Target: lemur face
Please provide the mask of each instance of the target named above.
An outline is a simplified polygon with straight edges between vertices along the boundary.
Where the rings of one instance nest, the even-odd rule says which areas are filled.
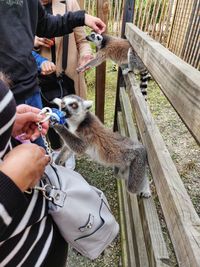
[[[91,34],[87,36],[86,37],[87,40],[93,42],[97,47],[101,47],[102,42],[103,40],[103,36],[100,34],[93,32],[91,32]]]
[[[78,96],[76,95],[70,95],[66,96],[59,101],[59,106],[61,110],[65,112],[67,120],[68,119],[73,119],[71,120],[81,121],[84,117],[87,111],[87,110],[91,108],[93,102],[88,100],[84,100]],[[58,104],[58,101],[57,102]]]

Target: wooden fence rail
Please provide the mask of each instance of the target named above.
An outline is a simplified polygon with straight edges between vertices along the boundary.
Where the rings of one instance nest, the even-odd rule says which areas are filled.
[[[126,35],[132,45],[162,90],[178,113],[198,142],[200,142],[200,95],[200,72],[186,63],[150,37],[132,24],[128,24],[126,30]]]
[[[125,133],[134,138],[133,124],[130,117],[134,117],[139,130],[140,136],[147,150],[149,165],[158,196],[177,259],[178,266],[185,267],[200,267],[200,219],[195,210],[190,198],[178,173],[161,135],[152,116],[149,108],[141,93],[140,89],[133,74],[129,72],[128,76],[124,76],[126,91],[121,88],[120,93],[121,112],[118,111],[118,124],[120,131]],[[131,23],[126,24],[126,36],[157,82],[185,123],[193,134],[197,141],[200,141],[200,136],[197,130],[199,126],[198,118],[200,111],[199,99],[200,95],[200,86],[198,82],[200,79],[200,73],[194,68],[173,54]],[[156,224],[155,205],[151,199],[147,200],[140,200],[138,205],[134,196],[127,196],[124,189],[119,190],[124,211],[124,234],[126,241],[127,252],[134,248],[134,252],[132,255],[128,252],[125,266],[135,266],[139,267],[148,266],[170,266],[170,260],[168,256],[158,222]],[[142,254],[140,247],[143,246],[144,239],[147,254]],[[129,99],[134,116],[128,107],[127,97]],[[141,221],[143,233],[137,225],[137,221]],[[124,124],[119,122],[122,116]],[[163,249],[159,250],[162,243]],[[144,260],[147,255],[148,261]],[[158,233],[160,238],[156,238]],[[155,224],[159,226],[154,228]],[[133,261],[133,265],[129,264]],[[133,258],[135,254],[135,261]]]

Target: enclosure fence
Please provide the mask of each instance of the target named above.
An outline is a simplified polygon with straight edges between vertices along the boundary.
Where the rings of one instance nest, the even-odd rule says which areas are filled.
[[[166,47],[172,52],[196,68],[200,70],[200,0],[136,0],[135,3],[134,24],[139,28]],[[121,32],[122,19],[124,7],[126,0],[108,0],[108,32],[113,35],[120,36]],[[90,14],[97,15],[97,0],[79,0],[82,7]]]

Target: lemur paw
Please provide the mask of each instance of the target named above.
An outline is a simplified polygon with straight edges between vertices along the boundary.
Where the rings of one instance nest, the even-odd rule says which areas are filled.
[[[137,194],[142,198],[147,198],[151,197],[151,191],[149,190],[145,191],[143,191]]]
[[[124,69],[123,68],[122,73],[123,75],[127,75],[130,71],[130,69],[128,68]]]
[[[63,129],[63,125],[58,124],[60,123],[55,123],[53,127],[58,130],[59,130]]]

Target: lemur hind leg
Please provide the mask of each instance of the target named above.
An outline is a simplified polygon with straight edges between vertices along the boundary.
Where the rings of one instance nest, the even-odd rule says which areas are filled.
[[[141,184],[139,188],[138,187],[137,195],[141,196],[139,197],[149,198],[151,196],[151,192],[149,184],[149,181],[146,174],[144,175],[146,176],[144,176]]]
[[[124,64],[120,65],[122,72],[123,75],[127,75],[130,71],[128,67],[128,64]]]
[[[127,64],[122,64],[120,65],[122,72],[123,75],[127,75],[129,72],[133,71],[134,67],[132,63],[133,59],[132,61],[133,55],[132,56],[133,52],[132,48],[129,48],[127,56]]]
[[[130,165],[129,170],[128,178],[126,182],[127,188],[130,193],[135,193],[143,197],[147,198],[151,196],[151,194],[148,180],[146,174],[146,162],[147,164],[146,152],[145,148],[142,146],[140,147],[138,147],[135,152],[136,152],[135,157],[132,161]]]

